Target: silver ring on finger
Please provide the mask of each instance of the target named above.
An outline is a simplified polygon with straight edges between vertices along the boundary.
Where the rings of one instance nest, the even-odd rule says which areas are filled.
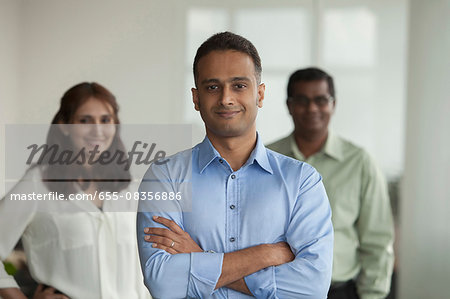
[[[172,239],[172,244],[171,242],[170,248],[174,248],[173,247],[175,243]]]

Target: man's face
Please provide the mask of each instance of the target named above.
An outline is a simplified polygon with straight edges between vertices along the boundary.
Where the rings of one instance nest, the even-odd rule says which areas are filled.
[[[288,101],[288,108],[294,122],[296,132],[300,132],[304,135],[311,136],[318,134],[324,134],[327,132],[329,123],[335,107],[335,101],[330,101],[323,105],[319,105],[311,99],[319,98],[324,96],[329,98],[328,85],[327,80],[317,80],[315,81],[299,81],[294,84],[292,98],[306,97],[310,99],[309,104],[305,105],[295,101]]]
[[[207,133],[211,138],[211,134],[217,137],[235,137],[249,135],[256,131],[255,122],[258,108],[261,108],[264,97],[264,92],[265,88],[264,84],[258,84],[255,74],[255,69],[251,57],[244,53],[231,50],[224,51],[213,51],[200,59],[198,63],[197,88],[192,88],[193,102],[197,111],[200,111],[201,116],[205,124]]]

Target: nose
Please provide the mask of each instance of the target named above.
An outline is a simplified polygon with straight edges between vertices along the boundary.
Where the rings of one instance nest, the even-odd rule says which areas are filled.
[[[308,111],[313,112],[317,111],[319,110],[319,106],[316,104],[314,100],[310,99],[308,104],[307,107]]]
[[[223,89],[219,99],[219,103],[224,106],[234,105],[235,100],[234,94],[230,87],[225,87]]]
[[[97,123],[90,125],[92,126],[90,132],[91,130],[91,135],[94,136],[102,136],[103,134],[103,127],[101,126],[105,126],[101,124],[96,122]]]

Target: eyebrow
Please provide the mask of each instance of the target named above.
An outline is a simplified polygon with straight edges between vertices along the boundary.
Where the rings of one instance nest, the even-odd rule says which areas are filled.
[[[232,78],[231,82],[242,81],[250,82],[251,80],[250,78],[246,77],[236,77]]]
[[[229,80],[226,80],[230,82],[235,82],[242,81],[251,82],[251,79],[247,77],[234,77]],[[215,78],[210,78],[212,79],[206,79],[201,82],[201,86],[202,85],[210,83],[220,83],[220,80]]]
[[[76,117],[88,117],[92,118],[94,116],[90,115],[79,115]],[[112,116],[112,114],[102,114],[104,115],[100,115],[100,117],[108,116]]]
[[[201,86],[202,85],[210,83],[217,83],[221,82],[217,79],[211,78],[213,79],[206,79],[201,82]]]

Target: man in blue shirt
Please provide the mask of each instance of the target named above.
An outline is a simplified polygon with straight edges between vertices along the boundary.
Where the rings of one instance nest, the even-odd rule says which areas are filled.
[[[144,280],[152,295],[157,298],[247,298],[253,296],[260,298],[326,298],[331,278],[333,235],[331,212],[321,177],[311,166],[266,149],[257,134],[255,122],[258,110],[263,104],[265,86],[261,81],[261,61],[255,48],[247,39],[229,32],[224,32],[212,36],[199,47],[194,62],[194,75],[196,88],[192,88],[193,101],[205,124],[206,134],[204,141],[193,148],[170,157],[168,163],[151,165],[144,178],[138,191],[148,194],[178,194],[177,200],[156,201],[152,200],[141,201],[137,221],[138,244]]]

